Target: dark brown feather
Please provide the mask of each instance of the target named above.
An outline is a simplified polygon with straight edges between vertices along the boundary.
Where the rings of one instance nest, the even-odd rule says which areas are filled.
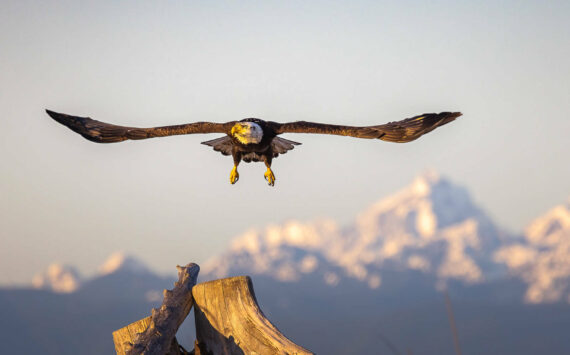
[[[280,154],[284,154],[288,151],[294,149],[295,144],[296,145],[301,145],[301,143],[289,140],[279,137],[274,137],[271,143],[271,149],[273,153],[273,157],[275,158]]]
[[[46,110],[50,117],[91,141],[99,143],[109,143],[118,142],[130,139],[135,140],[176,135],[203,133],[228,133],[235,122],[222,123],[200,122],[179,125],[145,128],[128,127],[115,125],[99,121],[86,117],[81,117],[68,115]]]
[[[224,155],[231,155],[234,143],[230,136],[225,136],[219,138],[203,142],[202,144],[210,146],[216,151],[220,152]],[[301,143],[296,142],[279,137],[274,137],[271,143],[271,150],[273,158],[275,158],[280,154],[284,154],[288,151],[293,149],[295,145],[300,145]],[[241,159],[246,162],[256,162],[264,160],[263,153],[255,152],[244,152]]]
[[[214,150],[220,152],[224,155],[230,155],[232,154],[233,144],[232,138],[228,136],[224,136],[219,138],[208,141],[202,142],[201,144],[207,145],[213,147]]]
[[[392,142],[409,142],[414,140],[438,127],[450,122],[462,114],[458,112],[443,112],[438,114],[430,113],[417,116],[399,121],[376,126],[357,127],[353,126],[335,125],[301,121],[282,124],[276,123],[272,123],[276,134],[289,133],[302,133],[325,134],[348,136],[359,138],[372,139],[379,139]]]
[[[248,152],[250,153],[246,153],[242,154],[242,161],[246,162],[247,163],[254,161],[252,162],[259,162],[264,161],[264,159],[263,155],[256,152]]]

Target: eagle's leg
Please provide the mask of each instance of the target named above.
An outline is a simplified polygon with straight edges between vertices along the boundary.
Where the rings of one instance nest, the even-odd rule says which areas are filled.
[[[262,157],[264,157],[264,162],[267,168],[266,172],[264,174],[265,179],[268,181],[268,185],[273,186],[274,186],[275,180],[276,180],[272,170],[271,169],[272,156],[266,154]]]
[[[237,170],[237,166],[238,166],[241,160],[241,152],[235,151],[233,151],[232,154],[234,162],[234,165],[231,171],[230,176],[230,182],[231,184],[235,184],[239,179],[239,174]]]

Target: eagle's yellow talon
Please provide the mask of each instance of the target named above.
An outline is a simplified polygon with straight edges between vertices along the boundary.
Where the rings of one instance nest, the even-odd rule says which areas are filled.
[[[237,166],[236,168],[235,165],[230,174],[230,182],[231,184],[235,184],[239,179],[239,174],[237,170]]]
[[[268,185],[273,186],[274,186],[275,180],[275,176],[272,171],[272,170],[268,168],[264,175],[265,179],[268,181]]]

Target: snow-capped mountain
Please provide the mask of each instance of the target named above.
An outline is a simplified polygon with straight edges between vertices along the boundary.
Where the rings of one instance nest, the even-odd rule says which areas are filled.
[[[525,297],[526,301],[534,303],[565,301],[570,302],[570,198],[566,203],[555,207],[542,216],[533,221],[525,230],[523,242],[510,245],[500,249],[495,255],[495,259],[506,264],[512,273],[522,278],[528,285]]]
[[[114,273],[120,271],[127,271],[137,273],[145,273],[150,271],[145,264],[138,259],[127,254],[119,251],[114,253],[110,255],[107,259],[99,268],[99,275],[106,275]]]
[[[89,277],[80,278],[74,268],[57,264],[50,265],[46,271],[34,277],[33,288],[0,288],[0,312],[2,316],[0,323],[0,340],[2,344],[2,354],[102,354],[115,353],[111,333],[116,330],[132,322],[150,315],[152,307],[159,306],[163,298],[163,289],[171,288],[176,277],[163,277],[152,272],[140,261],[123,253],[114,253],[99,267],[99,272]],[[189,346],[191,340],[187,340],[184,346]],[[23,350],[21,344],[26,344]]]
[[[32,288],[47,290],[57,293],[69,293],[80,292],[86,288],[90,288],[92,284],[97,284],[103,282],[127,283],[134,278],[141,278],[150,277],[151,279],[159,277],[153,275],[152,271],[142,262],[138,259],[123,252],[115,252],[108,257],[101,265],[98,269],[98,273],[90,278],[85,278],[81,276],[77,270],[73,267],[56,263],[49,265],[46,270],[34,276],[32,280]],[[147,300],[154,301],[163,297],[155,294],[161,295],[160,289],[148,289]]]
[[[227,252],[207,263],[202,270],[217,277],[245,273],[270,276],[281,281],[295,281],[305,274],[319,274],[325,283],[335,286],[342,277],[357,279],[367,283],[370,288],[379,288],[382,282],[382,270],[418,270],[436,276],[439,280],[458,279],[469,283],[480,282],[499,273],[503,268],[492,259],[492,254],[501,244],[504,236],[482,210],[473,203],[467,191],[432,172],[417,177],[413,183],[392,196],[379,201],[361,213],[353,224],[341,229],[333,220],[320,220],[306,223],[295,221],[288,222],[283,225],[271,225],[261,230],[251,230],[235,239]]]
[[[464,353],[497,355],[502,354],[569,353],[567,330],[570,326],[570,201],[554,208],[531,223],[522,237],[505,236],[472,200],[465,189],[433,173],[425,173],[399,192],[373,204],[358,214],[352,223],[340,227],[335,221],[324,219],[306,222],[293,221],[250,230],[233,240],[227,251],[201,266],[200,281],[240,274],[251,274],[257,298],[265,314],[287,335],[320,354],[379,353],[379,334],[383,334],[396,344],[414,347],[414,351],[429,354],[453,353],[443,297],[437,286],[444,283],[453,302]],[[160,304],[163,289],[171,287],[175,277],[160,277],[135,258],[122,253],[115,253],[108,258],[93,277],[81,279],[72,268],[54,264],[34,280],[34,286],[54,291],[19,289],[0,289],[0,311],[4,320],[0,325],[1,340],[6,353],[19,353],[24,343],[30,353],[68,354],[85,353],[86,349],[96,354],[113,352],[110,332],[149,314],[151,307]],[[193,323],[191,317],[183,325],[181,340],[192,346]]]
[[[255,275],[267,275],[284,282],[297,281],[303,274],[320,273],[327,284],[336,285],[339,279],[341,268],[330,261],[326,251],[331,251],[342,244],[342,235],[336,223],[331,220],[319,220],[309,223],[304,223],[292,221],[282,225],[270,225],[262,230],[250,230],[235,239],[232,243],[228,252],[210,260],[203,268],[203,273],[219,278],[240,273],[249,273]]]
[[[37,289],[49,290],[58,293],[70,293],[75,291],[81,286],[81,279],[76,269],[70,266],[63,265],[58,263],[50,264],[45,271],[34,276],[32,280],[32,286]]]
[[[468,282],[478,282],[492,276],[498,268],[489,257],[491,251],[501,244],[502,234],[480,208],[473,203],[466,189],[456,185],[432,172],[429,172],[416,178],[412,184],[394,195],[379,201],[360,214],[346,241],[347,247],[337,256],[344,266],[359,265],[367,269],[378,267],[384,267],[400,269],[415,269],[434,274],[441,279],[458,279]]]

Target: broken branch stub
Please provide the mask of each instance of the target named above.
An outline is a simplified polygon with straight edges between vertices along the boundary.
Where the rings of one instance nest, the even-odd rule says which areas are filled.
[[[188,314],[193,305],[193,300],[191,291],[196,282],[200,267],[195,263],[190,263],[183,267],[177,266],[179,279],[174,285],[173,290],[164,290],[164,299],[160,308],[152,310],[151,316],[116,331],[113,334],[114,341],[117,354],[136,355],[140,354],[151,355],[178,354],[178,345],[175,338],[177,330]]]

